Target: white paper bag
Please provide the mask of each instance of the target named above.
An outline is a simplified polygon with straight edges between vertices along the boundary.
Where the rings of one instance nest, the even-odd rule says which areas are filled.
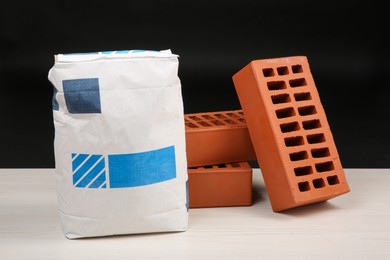
[[[178,76],[178,56],[167,51],[124,51],[61,55],[56,55],[56,60],[48,75],[50,82],[54,85],[53,112],[55,131],[54,143],[57,179],[58,209],[65,236],[70,239],[88,237],[157,232],[182,231],[187,229],[188,217],[187,167],[185,144],[184,114],[180,80]]]

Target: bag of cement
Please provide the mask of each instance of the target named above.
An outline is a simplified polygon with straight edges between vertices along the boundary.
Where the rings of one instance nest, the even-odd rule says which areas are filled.
[[[179,231],[186,231],[188,222],[187,169],[183,104],[180,80],[178,76],[178,57],[169,50],[163,51],[125,51],[56,55],[54,66],[50,69],[48,77],[54,87],[53,110],[55,133],[54,143],[57,181],[58,209],[64,234],[68,239],[126,234]]]

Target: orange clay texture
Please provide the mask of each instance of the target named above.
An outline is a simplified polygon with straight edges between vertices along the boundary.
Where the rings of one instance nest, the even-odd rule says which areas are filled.
[[[247,206],[252,204],[252,169],[248,162],[241,162],[237,163],[232,163],[198,167],[192,167],[188,169],[188,178],[189,206],[191,208],[221,207],[236,206]]]
[[[210,165],[225,163],[246,161],[257,160],[242,110],[234,110],[232,111],[209,112],[203,113],[185,114],[186,138],[187,161],[188,167],[192,167]]]
[[[246,121],[259,165],[262,173],[273,211],[277,212],[304,205],[324,201],[349,192],[350,190],[334,141],[306,56],[294,56],[280,58],[256,60],[252,61],[233,76],[233,80]]]

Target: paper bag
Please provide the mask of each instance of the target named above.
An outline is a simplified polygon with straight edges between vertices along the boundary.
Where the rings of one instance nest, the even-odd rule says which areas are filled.
[[[53,102],[55,164],[57,179],[58,209],[64,234],[68,239],[113,235],[158,232],[186,231],[188,221],[187,163],[186,159],[184,117],[180,80],[178,76],[178,57],[169,50],[163,51],[125,51],[56,55],[55,65],[50,69],[48,77],[54,88]]]

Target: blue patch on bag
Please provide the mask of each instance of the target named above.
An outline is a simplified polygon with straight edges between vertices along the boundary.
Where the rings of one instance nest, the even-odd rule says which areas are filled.
[[[116,188],[131,187],[147,185],[172,179],[176,177],[176,167],[174,146],[146,152],[130,154],[108,155],[110,178],[110,188]]]
[[[176,178],[176,171],[175,150],[173,145],[165,148],[145,152],[129,154],[118,154],[105,156],[97,154],[72,154],[72,168],[73,186],[80,188],[124,188],[148,185],[165,181]],[[108,165],[106,167],[106,159]]]
[[[84,79],[62,80],[63,86],[66,106],[67,106],[69,113],[75,114],[88,113],[101,113],[100,93],[99,86],[99,82],[98,78],[88,78]]]
[[[73,184],[75,187],[82,188],[105,188],[106,186],[105,160],[103,155],[76,154],[72,154],[72,164]]]
[[[56,98],[56,96],[58,92],[58,90],[54,87],[53,88],[52,104],[52,109],[55,110],[59,110],[59,106],[58,102]]]

